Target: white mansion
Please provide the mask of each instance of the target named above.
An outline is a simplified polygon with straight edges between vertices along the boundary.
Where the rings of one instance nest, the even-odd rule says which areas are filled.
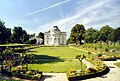
[[[56,26],[55,26],[47,32],[44,33],[44,45],[66,45],[66,32],[61,32],[59,28]]]

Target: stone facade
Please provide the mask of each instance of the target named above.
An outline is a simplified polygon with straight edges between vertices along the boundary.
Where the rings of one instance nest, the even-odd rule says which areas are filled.
[[[33,37],[28,40],[34,40],[35,39],[36,40],[36,44],[40,44],[40,46],[43,42],[43,39],[38,37]]]
[[[66,32],[61,32],[59,28],[56,26],[55,26],[47,32],[44,33],[44,45],[66,45]]]

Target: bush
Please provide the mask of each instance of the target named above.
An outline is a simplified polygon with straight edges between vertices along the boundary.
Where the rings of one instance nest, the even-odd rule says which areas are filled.
[[[4,54],[12,54],[13,52],[11,48],[7,48],[1,53]]]
[[[120,59],[120,54],[118,55],[115,56],[116,59]]]
[[[90,73],[96,73],[96,70],[93,68],[89,68]]]
[[[110,50],[106,47],[104,50],[107,52]]]
[[[100,57],[103,55],[101,54],[96,55],[99,57]]]

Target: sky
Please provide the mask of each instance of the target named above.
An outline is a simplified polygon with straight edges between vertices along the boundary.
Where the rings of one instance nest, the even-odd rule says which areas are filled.
[[[120,0],[0,0],[0,19],[4,21],[7,28],[14,28],[14,26],[20,26],[30,34],[31,34],[35,33],[36,35],[40,32],[45,32],[52,28],[54,26],[58,26],[61,31],[67,32],[67,37],[68,37],[73,26],[75,26],[75,24],[83,24],[85,27],[85,29],[92,27],[95,29],[100,29],[102,26],[109,25],[114,28],[120,27]]]

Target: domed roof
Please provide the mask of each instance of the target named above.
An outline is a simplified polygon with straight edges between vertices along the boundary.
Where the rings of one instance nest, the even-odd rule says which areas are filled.
[[[50,31],[50,32],[59,33],[60,33],[60,29],[56,26],[54,26]]]

